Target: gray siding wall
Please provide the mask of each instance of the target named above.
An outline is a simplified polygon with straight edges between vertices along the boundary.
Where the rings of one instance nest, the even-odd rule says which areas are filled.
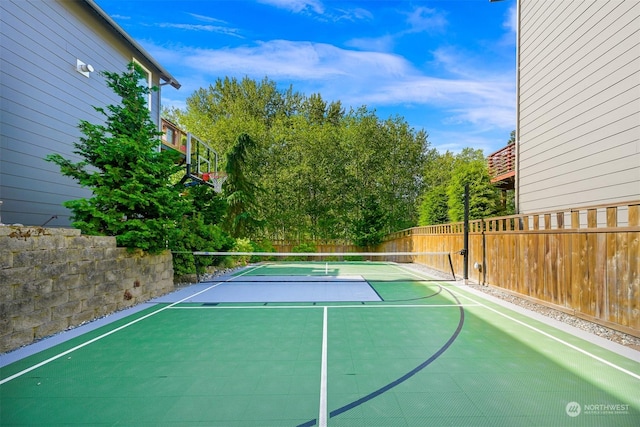
[[[518,171],[519,211],[523,213],[635,200],[640,199],[640,2],[636,0],[595,0],[575,1],[519,0],[520,12],[519,55],[520,76],[519,83],[519,142]]]
[[[82,1],[43,1],[1,0],[0,5],[0,180],[1,220],[6,224],[41,225],[55,215],[59,217],[50,222],[48,226],[69,226],[71,213],[61,205],[64,201],[91,196],[91,192],[81,188],[71,179],[61,176],[57,166],[44,160],[45,155],[57,152],[74,161],[81,160],[72,151],[81,134],[77,127],[81,119],[100,124],[104,118],[91,107],[119,102],[98,71],[122,72],[134,57],[152,72],[155,86],[159,84],[156,70],[132,50],[122,37],[117,34]],[[77,58],[96,69],[88,78],[76,71]],[[160,91],[152,95],[152,119],[159,117]]]

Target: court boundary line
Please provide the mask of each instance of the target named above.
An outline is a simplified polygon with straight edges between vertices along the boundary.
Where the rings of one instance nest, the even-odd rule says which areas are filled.
[[[32,366],[3,379],[0,379],[0,385],[2,385],[25,374],[37,369],[65,356],[75,351],[85,347],[104,338],[135,324],[152,316],[164,311],[193,297],[201,294],[219,285],[224,282],[219,282],[196,293],[161,308],[129,322],[94,338],[56,355],[51,357]],[[253,269],[248,269],[235,277],[239,277],[250,272],[262,267],[261,264]]]
[[[553,335],[523,321],[517,319],[509,315],[478,301],[473,298],[462,293],[454,289],[449,289],[460,296],[473,302],[477,305],[487,309],[501,316],[555,341],[569,348],[595,360],[636,379],[640,380],[640,375],[626,369],[602,358],[592,353]],[[422,273],[412,271],[409,269],[405,269],[420,278]],[[402,266],[396,266],[398,268],[403,268]],[[552,325],[547,325],[555,329]],[[581,339],[583,338],[575,337]],[[606,349],[604,350],[611,351]]]
[[[444,305],[444,307],[458,307],[459,313],[459,317],[458,324],[455,330],[442,347],[441,347],[424,361],[400,377],[373,391],[349,403],[329,412],[329,418],[333,418],[338,416],[373,399],[403,383],[420,372],[441,356],[455,342],[463,328],[465,320],[465,305],[460,303],[456,295],[447,288],[442,289],[446,291],[459,303],[455,304]],[[298,425],[297,427],[311,427],[317,424],[321,427],[326,427],[326,424],[320,424],[320,417]],[[329,308],[337,308],[346,306],[324,306],[325,314]],[[351,308],[361,308],[367,306],[361,305],[351,306]],[[428,307],[431,305],[415,305],[415,307]],[[409,305],[398,305],[395,307],[406,307]],[[376,305],[382,307],[385,305]]]
[[[332,418],[350,410],[365,403],[405,382],[407,380],[423,370],[447,351],[452,344],[456,341],[463,328],[465,321],[465,312],[463,304],[457,304],[459,311],[459,320],[456,329],[443,346],[441,347],[426,360],[402,376],[380,388],[352,402],[330,412],[329,416]],[[451,293],[451,296],[457,301],[458,299],[454,293],[445,287],[446,291]]]
[[[200,306],[178,307],[180,306],[166,307],[175,310],[208,310],[243,309],[317,309],[326,307],[331,308],[432,308],[455,307],[463,307],[480,306],[481,304],[476,303],[462,304],[464,303],[456,304],[391,304],[387,305],[376,302],[377,304],[330,305],[297,305],[267,306],[263,305],[255,306]],[[231,304],[238,304],[236,303],[228,303]]]
[[[324,306],[323,313],[322,343],[321,358],[321,379],[320,390],[319,413],[318,421],[319,427],[327,427],[327,388],[328,354],[328,306]]]

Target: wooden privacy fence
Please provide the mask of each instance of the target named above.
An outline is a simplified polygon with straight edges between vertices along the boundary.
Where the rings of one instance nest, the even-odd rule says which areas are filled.
[[[640,200],[621,204],[594,206],[560,211],[502,217],[471,221],[469,240],[469,278],[505,289],[569,313],[640,337]],[[462,249],[464,232],[462,223],[414,228],[390,235],[377,251],[449,252],[453,254]],[[437,257],[415,256],[414,261],[445,272],[449,270],[444,260]],[[463,274],[463,256],[452,255],[456,276]]]

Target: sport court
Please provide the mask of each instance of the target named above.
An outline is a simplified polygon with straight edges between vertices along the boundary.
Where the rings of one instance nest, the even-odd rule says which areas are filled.
[[[60,343],[2,366],[0,385],[0,425],[258,426],[640,426],[640,362],[638,353],[507,305],[460,284],[432,279],[410,265],[379,262],[264,262],[209,282],[195,284],[149,303],[130,314],[64,341],[62,337],[53,337]]]

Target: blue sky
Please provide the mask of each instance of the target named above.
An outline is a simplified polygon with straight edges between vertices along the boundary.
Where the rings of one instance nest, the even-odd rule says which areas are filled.
[[[174,76],[183,85],[179,91],[165,85],[162,95],[164,106],[184,107],[186,98],[199,88],[205,87],[224,76],[249,77],[258,80],[268,77],[284,91],[291,83],[295,91],[308,95],[319,92],[326,101],[340,100],[344,106],[357,108],[363,105],[375,110],[380,119],[400,115],[416,130],[424,129],[428,133],[431,144],[441,152],[448,150],[457,152],[466,147],[483,149],[486,155],[506,145],[511,130],[515,129],[515,0],[492,3],[487,0],[348,1],[330,0],[214,0],[205,1],[97,0],[98,4]]]

